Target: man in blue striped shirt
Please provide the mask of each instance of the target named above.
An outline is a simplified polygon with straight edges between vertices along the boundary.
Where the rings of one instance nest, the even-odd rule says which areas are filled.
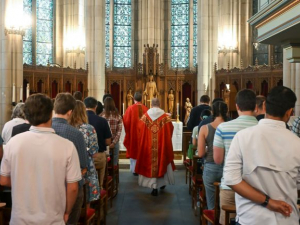
[[[238,92],[236,98],[236,106],[239,116],[237,119],[227,122],[222,123],[217,127],[214,138],[213,146],[214,156],[214,160],[216,164],[225,164],[227,155],[232,141],[236,133],[241,130],[252,126],[257,125],[258,122],[254,115],[254,112],[256,108],[256,96],[253,90],[245,89]],[[225,205],[235,205],[235,198],[234,193],[229,187],[224,184],[224,175],[221,180],[220,191],[220,206]],[[223,210],[221,210],[220,221],[221,224],[225,224],[225,214]]]

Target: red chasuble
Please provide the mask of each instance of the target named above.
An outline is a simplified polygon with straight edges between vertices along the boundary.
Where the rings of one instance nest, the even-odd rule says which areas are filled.
[[[138,142],[139,142],[138,137],[138,126],[137,126],[139,122],[141,117],[148,111],[147,107],[140,103],[137,103],[127,108],[123,117],[123,122],[125,130],[126,135],[123,143],[127,150],[126,155],[127,159],[128,158],[136,159],[137,158]]]
[[[152,121],[147,112],[141,119],[141,121],[139,124],[139,152],[135,169],[135,172],[146,177],[151,178],[156,178],[163,177],[167,171],[167,167],[170,162],[175,170],[174,161],[173,163],[174,157],[172,142],[172,136],[174,128],[170,118],[167,114],[164,114],[154,121]]]

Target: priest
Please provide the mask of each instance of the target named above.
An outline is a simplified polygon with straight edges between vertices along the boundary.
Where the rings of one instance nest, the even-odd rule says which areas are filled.
[[[137,125],[142,116],[147,112],[148,108],[141,103],[142,99],[142,95],[139,91],[134,94],[134,102],[135,104],[127,108],[127,109],[123,117],[123,122],[125,130],[126,136],[125,134],[124,145],[127,149],[126,156],[128,158],[130,158],[130,169],[133,174],[137,176],[135,172],[135,168],[137,155],[138,151],[138,139],[137,137],[138,129]]]
[[[139,185],[144,187],[153,188],[151,195],[158,196],[158,188],[163,189],[169,184],[174,184],[174,176],[173,171],[175,168],[173,160],[174,158],[172,143],[173,125],[170,118],[163,110],[159,108],[160,104],[158,98],[153,98],[151,102],[151,107],[142,117],[138,125],[139,133],[138,132],[139,140],[139,150],[135,170],[139,175]]]

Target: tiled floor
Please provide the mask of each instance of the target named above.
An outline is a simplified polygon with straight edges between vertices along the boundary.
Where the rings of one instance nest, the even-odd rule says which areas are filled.
[[[107,220],[107,225],[180,225],[185,224],[190,225],[199,224],[199,217],[194,215],[191,205],[191,197],[188,193],[188,186],[185,182],[185,171],[183,165],[177,166],[177,170],[175,172],[175,186],[167,186],[165,190],[159,191],[159,195],[156,197],[150,195],[151,189],[139,187],[137,182],[138,177],[132,175],[128,169],[120,169],[120,180],[119,193],[113,201],[113,207],[108,211]]]

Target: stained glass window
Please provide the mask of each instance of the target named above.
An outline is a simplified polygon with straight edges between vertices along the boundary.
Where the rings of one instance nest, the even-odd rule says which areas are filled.
[[[110,48],[110,41],[109,43],[110,37],[110,19],[110,0],[106,0],[106,4],[105,13],[106,11],[105,20],[105,62],[107,67],[111,66],[110,65],[110,61],[109,56],[110,56],[109,52]]]
[[[132,13],[131,6],[131,0],[114,0],[114,37],[113,44],[114,48],[113,61],[114,67],[131,67],[131,11]]]
[[[198,13],[198,8],[197,10],[198,5],[197,4],[197,0],[194,0],[193,3],[193,64],[195,68],[197,64],[197,36],[198,32],[197,25],[198,17],[197,19]]]
[[[23,63],[30,64],[36,63],[38,65],[47,65],[48,61],[51,63],[53,62],[53,42],[54,38],[53,36],[54,14],[53,10],[54,0],[34,0],[36,1],[28,0],[23,0],[23,11],[24,15],[32,18],[34,14],[36,14],[35,24],[36,32],[33,32],[32,26],[26,30],[23,39]],[[33,13],[33,8],[36,8],[36,13]],[[32,52],[34,48],[37,52]],[[33,57],[33,56],[35,56],[35,63]],[[35,3],[33,6],[33,1]]]
[[[177,66],[183,68],[189,66],[189,0],[172,0],[171,5],[171,65],[173,68]]]
[[[53,62],[53,25],[54,21],[53,14],[53,0],[36,0],[36,55],[36,63],[37,65],[41,64],[43,65],[47,65],[48,61],[51,63]]]
[[[32,27],[26,29],[25,34],[23,37],[23,63],[25,63],[31,65],[33,61],[32,60]],[[24,16],[32,18],[32,0],[23,0],[23,12]]]

